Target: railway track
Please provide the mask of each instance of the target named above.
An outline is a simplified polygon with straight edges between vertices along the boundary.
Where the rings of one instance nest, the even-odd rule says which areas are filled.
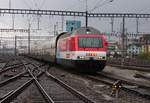
[[[21,65],[21,71],[11,77],[9,77],[0,82],[0,103],[5,103],[14,102],[23,103],[21,102],[28,103],[76,103],[94,103],[96,102],[92,100],[82,94],[75,89],[67,85],[67,84],[71,85],[67,82],[62,82],[62,78],[59,79],[55,77],[47,71],[51,66],[39,63],[29,59],[24,58],[23,60],[22,58],[22,62],[18,62],[19,65]],[[121,81],[121,86],[120,91],[125,90],[127,93],[130,92],[130,94],[135,93],[135,95],[139,95],[142,96],[150,98],[149,97],[149,85],[147,84],[144,85],[139,83],[139,84],[133,81],[127,80],[125,80],[119,77],[113,76],[115,77],[110,77],[110,75],[104,72],[94,75],[88,75],[88,77],[88,78],[93,79],[95,80],[93,81],[99,81],[111,86],[117,81]],[[6,72],[7,74],[7,71],[0,73],[2,74]],[[17,66],[16,65],[12,68],[16,68]],[[12,64],[11,63],[10,67],[6,68],[10,68]],[[84,75],[85,78],[87,75]],[[50,68],[49,71],[51,70]],[[119,97],[119,92],[118,95]]]
[[[102,73],[97,73],[97,74],[93,76],[94,75],[87,75],[88,78],[96,81],[103,82],[103,83],[111,86],[112,88],[112,93],[114,89],[114,92],[115,90],[117,94],[117,91],[123,90],[128,91],[134,93],[143,97],[150,98],[150,84],[147,83],[143,84],[133,80],[132,81],[128,79],[118,76],[113,75],[109,75],[109,74],[105,72],[100,72]]]
[[[3,103],[9,103],[11,101],[20,93],[32,83],[33,83],[34,79],[31,79],[25,77],[30,77],[25,75],[28,74],[29,76],[29,71],[26,70],[26,68],[24,68],[24,71],[23,68],[20,68],[22,72],[11,77],[0,82],[1,96],[0,100],[1,100],[0,102]],[[2,73],[6,73],[10,70],[15,68],[15,69],[21,66],[21,67],[25,67],[28,66],[30,64],[31,67],[31,63],[26,63],[21,62],[21,63],[13,65],[10,65],[4,68],[0,71],[1,75]],[[31,70],[35,72],[35,70],[38,68],[36,67],[32,68]],[[43,73],[38,73],[36,77],[40,76]],[[17,84],[18,85],[13,85],[13,84]],[[42,66],[44,65],[41,65],[38,67]],[[19,88],[14,88],[17,87]],[[2,95],[3,93],[3,97]],[[19,80],[20,79],[22,80]]]
[[[44,102],[51,103],[72,103],[70,102],[77,103],[96,103],[79,92],[69,86],[52,75],[47,72],[45,68],[47,68],[47,66],[43,65],[44,64],[39,65],[32,63],[30,62],[32,61],[24,61],[23,59],[20,65],[23,66],[22,70],[23,71],[11,77],[0,82],[0,103],[18,102],[22,102],[24,101],[19,101],[18,98],[23,98],[20,96],[24,94],[24,99],[21,100],[27,100],[29,96],[33,98],[30,98],[30,102],[39,103],[46,103]],[[40,94],[37,94],[33,96],[35,97],[26,94],[27,91],[30,92],[28,89],[29,87],[30,89],[32,85],[32,91],[37,91],[37,89]],[[11,66],[7,68],[11,68],[12,66]],[[4,72],[1,72],[1,74],[4,73]],[[17,66],[12,67],[14,68]],[[5,69],[7,70],[6,67]],[[6,72],[8,71],[4,71]]]
[[[150,68],[148,67],[146,67],[142,66],[144,67],[131,66],[122,65],[112,64],[108,64],[108,66],[116,67],[124,69],[135,70],[139,71],[150,72]]]
[[[41,93],[42,93],[43,97],[46,98],[47,102],[54,103],[60,102],[67,103],[73,102],[80,103],[93,103],[95,102],[91,100],[82,94],[71,87],[57,78],[52,75],[47,71],[46,72],[44,76],[43,76],[37,80],[36,81],[36,77],[35,79],[34,76],[30,73],[35,80],[36,84],[36,85]]]
[[[12,61],[10,61],[6,63],[7,64],[3,66],[0,70],[0,82],[5,80],[6,79],[10,77],[12,77],[16,75],[21,73],[22,70],[23,72],[23,65],[20,61],[19,59],[14,60],[15,59],[10,59],[14,61],[10,62]],[[29,65],[31,63],[26,63],[26,65]]]
[[[149,68],[150,66],[150,64],[148,60],[142,60],[134,58],[124,58],[123,62],[122,63],[122,58],[106,58],[108,59],[107,62],[108,64],[112,65],[116,66],[114,65],[119,66],[120,64],[120,67],[123,63],[123,65],[129,67],[127,66],[132,67],[139,67],[143,68],[141,67],[145,68]]]
[[[62,101],[60,102],[68,103],[72,102],[81,103],[95,103],[95,102],[91,100],[84,95],[82,94],[78,91],[68,85],[59,79],[55,77],[47,72],[46,75],[51,79],[56,82],[54,87],[56,87],[59,89],[55,91],[61,91],[61,95],[62,95],[60,98],[60,94],[58,94],[55,92],[52,94],[54,98],[54,101],[58,102]]]

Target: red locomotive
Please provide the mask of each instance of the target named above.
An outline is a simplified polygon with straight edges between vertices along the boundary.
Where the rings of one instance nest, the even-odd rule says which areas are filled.
[[[75,68],[82,69],[82,71],[86,71],[93,72],[102,71],[104,68],[106,64],[106,53],[107,43],[105,40],[104,36],[97,30],[91,27],[83,27],[76,30],[71,34],[64,32],[60,34],[51,41],[50,46],[51,47],[50,52],[50,58],[51,62],[54,62],[58,64],[64,65]]]

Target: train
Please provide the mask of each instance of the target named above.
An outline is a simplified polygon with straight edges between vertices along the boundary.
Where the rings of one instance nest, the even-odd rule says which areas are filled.
[[[56,36],[52,38],[49,44],[50,47],[49,52],[49,61],[53,63],[58,64],[65,66],[67,66],[73,68],[77,68],[81,70],[82,71],[91,72],[95,72],[102,71],[104,68],[106,64],[106,59],[107,59],[106,55],[107,47],[107,42],[103,34],[100,33],[100,31],[92,27],[82,27],[80,28],[75,30],[71,33],[65,32],[63,32]]]

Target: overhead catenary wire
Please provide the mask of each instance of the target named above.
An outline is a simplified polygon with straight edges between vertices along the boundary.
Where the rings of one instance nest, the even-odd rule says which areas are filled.
[[[74,3],[70,6],[64,9],[65,11],[70,10],[71,10],[76,7],[79,6],[81,5],[79,5],[81,2],[81,0],[76,0],[76,2],[72,2]],[[82,10],[80,9],[79,7],[80,11]],[[80,2],[80,3],[79,4],[79,2]],[[76,8],[76,9],[77,9],[78,8]]]
[[[30,9],[31,9],[30,3],[29,5],[26,1],[27,0],[22,0],[25,5]]]
[[[43,1],[39,7],[42,8],[43,8],[43,7],[45,4],[46,0],[43,0]]]
[[[98,8],[99,8],[109,3],[109,2],[113,2],[115,0],[105,0],[103,1],[104,2],[100,1],[97,3],[96,4],[91,10],[88,11],[91,12]]]
[[[89,13],[91,10],[91,12],[95,9],[96,9],[98,5],[100,5],[106,1],[107,0],[100,1],[102,0],[98,0],[98,1],[94,7],[90,10],[89,9]]]

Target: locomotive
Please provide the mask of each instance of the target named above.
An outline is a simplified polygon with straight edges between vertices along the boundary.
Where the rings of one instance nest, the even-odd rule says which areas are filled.
[[[102,71],[104,68],[106,64],[106,58],[107,42],[105,39],[105,38],[98,30],[91,27],[82,27],[78,29],[77,29],[71,34],[67,33],[69,32],[64,32],[54,37],[50,42],[50,56],[49,60],[54,63],[60,64],[66,66],[80,69],[83,71],[93,72]]]

